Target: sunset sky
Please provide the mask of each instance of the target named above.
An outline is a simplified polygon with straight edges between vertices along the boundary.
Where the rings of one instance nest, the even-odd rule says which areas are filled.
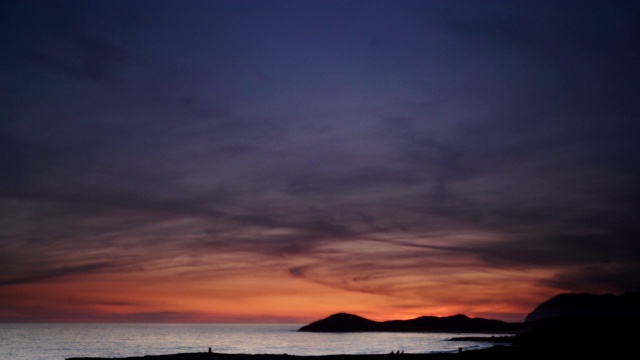
[[[5,1],[0,4],[0,285],[0,322],[310,322],[342,311],[380,320],[463,314],[518,323],[542,301],[563,292],[620,293],[640,290],[640,3],[636,1],[545,1],[259,0]]]

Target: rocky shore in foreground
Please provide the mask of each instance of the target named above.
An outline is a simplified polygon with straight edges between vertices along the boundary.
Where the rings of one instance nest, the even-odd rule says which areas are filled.
[[[302,356],[282,354],[233,354],[211,353],[206,352],[198,353],[190,353],[163,355],[150,355],[138,357],[117,358],[119,360],[456,360],[507,359],[513,359],[514,356],[518,356],[516,349],[503,346],[496,346],[492,348],[481,350],[475,350],[457,353],[410,354],[383,354],[361,355],[334,355]],[[69,358],[65,360],[99,360],[116,359],[116,358]]]
[[[515,346],[496,345],[490,348],[450,353],[440,353],[418,354],[407,353],[399,354],[343,355],[300,356],[283,354],[228,354],[204,352],[163,355],[150,355],[139,357],[113,358],[70,358],[65,360],[195,360],[538,360],[544,357],[550,357],[556,359],[578,360],[582,358],[590,358],[597,357],[612,360],[627,358],[630,351],[623,346],[619,348],[594,346],[586,343],[579,347],[562,347],[544,346],[537,348],[525,346]]]

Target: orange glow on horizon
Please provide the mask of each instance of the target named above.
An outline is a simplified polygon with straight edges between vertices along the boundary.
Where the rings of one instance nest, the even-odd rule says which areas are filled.
[[[4,319],[20,318],[21,309],[43,308],[50,312],[50,321],[81,322],[121,322],[125,321],[174,322],[272,322],[305,323],[317,320],[338,312],[347,312],[378,321],[415,318],[421,316],[447,316],[462,314],[472,317],[494,318],[514,322],[521,321],[534,308],[514,305],[506,300],[500,301],[501,292],[493,292],[478,285],[476,290],[471,286],[454,285],[447,289],[433,289],[430,301],[428,295],[422,295],[425,301],[422,305],[407,296],[370,293],[346,290],[307,281],[289,276],[274,277],[274,273],[257,276],[240,275],[217,282],[185,281],[170,278],[162,279],[145,274],[143,282],[132,278],[126,281],[114,281],[107,274],[66,282],[54,282],[43,284],[29,284],[9,286],[4,289],[5,303],[20,304],[7,307],[0,311],[0,317]],[[521,294],[533,291],[524,285],[513,283],[510,288]],[[531,293],[521,299],[525,304]]]
[[[540,302],[554,295],[554,290],[534,286],[536,279],[552,276],[553,271],[492,269],[479,268],[474,257],[456,255],[455,266],[447,254],[439,250],[424,252],[430,266],[421,273],[405,273],[405,266],[416,267],[416,257],[403,255],[404,248],[387,244],[379,247],[357,241],[341,243],[321,250],[333,254],[345,254],[341,257],[323,258],[299,257],[283,258],[247,253],[227,253],[173,258],[169,261],[152,260],[139,270],[123,272],[119,270],[80,274],[55,280],[3,286],[0,315],[1,321],[26,321],[46,313],[46,321],[97,322],[282,322],[306,323],[324,318],[337,312],[347,312],[378,321],[415,318],[422,316],[449,316],[458,314],[516,322],[521,321]],[[374,266],[357,261],[364,250],[369,258],[395,251],[399,253],[393,260]]]

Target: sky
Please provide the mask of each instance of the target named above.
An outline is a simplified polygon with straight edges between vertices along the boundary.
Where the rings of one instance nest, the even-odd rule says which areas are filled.
[[[640,4],[636,1],[561,1],[211,0],[1,1],[0,112],[0,322],[310,322],[342,311],[381,321],[456,314],[517,322],[554,295],[567,292],[620,294],[640,290]]]

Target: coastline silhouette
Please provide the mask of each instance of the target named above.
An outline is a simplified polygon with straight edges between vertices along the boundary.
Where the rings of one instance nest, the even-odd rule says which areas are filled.
[[[400,350],[393,350],[387,354],[301,356],[282,354],[226,354],[212,352],[210,346],[207,352],[121,358],[129,360],[200,360],[204,359],[227,360],[280,360],[289,359],[316,360],[320,359],[331,360],[391,360],[400,356],[403,360],[480,359],[504,360],[521,359],[538,359],[543,356],[554,356],[569,359],[598,356],[608,358],[626,356],[636,340],[636,329],[640,316],[640,293],[627,293],[622,295],[562,294],[554,297],[536,307],[522,323],[508,323],[496,320],[473,318],[462,315],[443,317],[426,316],[411,320],[378,322],[351,314],[339,313],[302,327],[297,331],[339,332],[396,331],[469,333],[499,333],[501,328],[509,336],[491,336],[453,337],[449,340],[482,341],[491,341],[497,344],[486,349],[464,350],[460,347],[456,353],[406,354]],[[67,360],[96,360],[105,358],[87,358],[67,358]],[[470,324],[474,326],[473,331],[469,331]],[[415,326],[420,323],[421,329]]]

